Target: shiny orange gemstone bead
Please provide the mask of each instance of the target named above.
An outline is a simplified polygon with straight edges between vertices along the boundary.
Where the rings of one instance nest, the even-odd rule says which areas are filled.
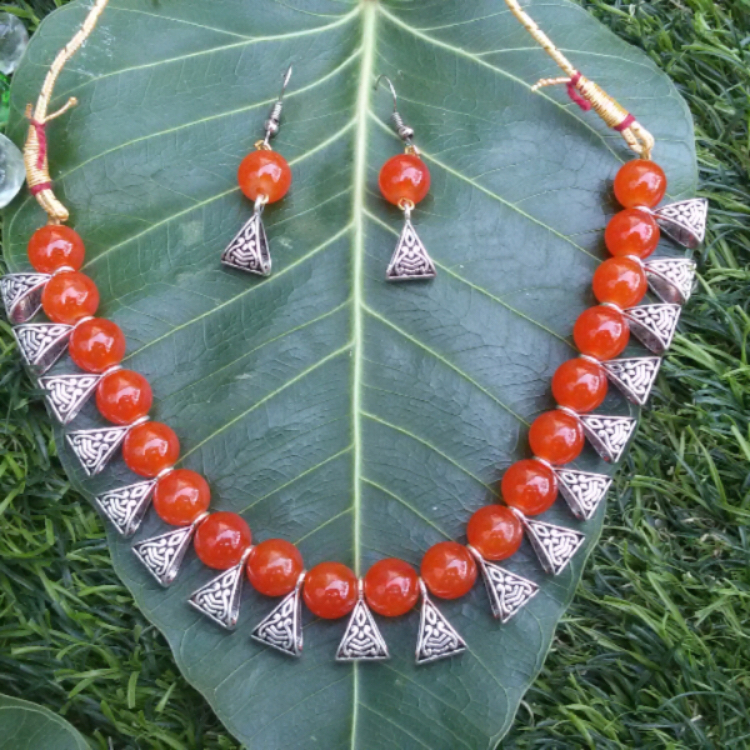
[[[261,195],[267,196],[269,203],[273,203],[284,197],[290,188],[292,179],[291,170],[285,158],[275,151],[259,149],[247,155],[242,161],[238,170],[238,182],[241,189],[247,198],[254,201]]]
[[[38,272],[49,274],[65,266],[78,270],[82,267],[85,253],[82,239],[75,231],[64,225],[46,225],[35,231],[28,243],[28,256],[32,265]]]
[[[358,581],[353,571],[345,565],[335,562],[323,562],[314,567],[306,574],[303,589],[303,596],[305,603],[313,614],[324,619],[335,619],[340,618],[350,613],[356,604],[358,597]]]
[[[544,512],[550,508],[557,498],[557,481],[553,471],[542,462],[531,459],[523,459],[511,465],[506,471],[502,478],[501,487],[502,496],[507,504],[519,510],[527,516],[533,516]]]
[[[176,469],[158,480],[154,489],[153,500],[154,509],[161,519],[170,525],[185,526],[192,524],[200,515],[208,510],[210,503],[210,488],[205,479],[199,474],[193,471],[185,469]]]
[[[530,428],[529,435],[529,443],[534,454],[552,464],[566,464],[576,459],[584,447],[584,433],[579,420],[573,416],[560,410],[553,410],[542,414],[535,419]]]
[[[46,315],[52,322],[73,325],[82,318],[93,316],[99,306],[99,292],[93,281],[87,276],[78,272],[59,272],[49,280],[42,291],[42,306]]]
[[[574,325],[573,336],[576,345],[581,352],[600,360],[609,360],[619,355],[627,346],[629,339],[629,329],[625,318],[621,312],[610,307],[602,305],[590,308],[581,313]]]
[[[446,541],[435,544],[426,551],[421,564],[421,576],[427,588],[436,596],[446,599],[456,599],[466,594],[472,588],[477,576],[477,569],[476,564],[469,550],[463,545],[450,541]]]
[[[382,166],[379,177],[379,186],[382,194],[387,201],[397,206],[403,199],[416,204],[423,200],[429,191],[430,183],[430,173],[425,163],[417,155],[405,154],[400,154],[392,157]]]
[[[121,425],[129,424],[146,415],[151,408],[153,399],[151,387],[145,377],[136,372],[129,370],[119,370],[104,376],[97,386],[96,397],[97,408],[104,418],[111,422]]]
[[[280,539],[269,539],[258,544],[252,552],[247,562],[246,570],[249,581],[258,592],[267,596],[283,596],[293,591],[304,568],[303,558],[296,546],[287,541]]]
[[[113,366],[120,363],[125,354],[126,345],[125,338],[120,328],[113,322],[100,318],[96,318],[78,324],[72,332],[69,342],[69,353],[75,364],[80,368],[89,372],[100,373]]]
[[[477,510],[471,517],[467,526],[467,535],[469,543],[486,559],[496,561],[505,559],[513,555],[519,548],[523,540],[523,528],[519,519],[510,508],[500,505],[488,505]]]
[[[368,571],[364,579],[364,593],[368,604],[378,614],[389,617],[401,616],[413,608],[420,595],[418,575],[412,566],[401,560],[393,558],[379,560]]]
[[[199,559],[208,567],[220,570],[226,570],[240,563],[243,554],[251,545],[252,537],[250,528],[244,519],[238,514],[231,512],[217,512],[211,514],[199,524],[194,537],[194,549]]]
[[[647,291],[647,277],[640,263],[633,258],[621,257],[615,257],[607,260],[600,264],[593,276],[593,292],[600,303],[608,302],[623,308],[631,307],[639,303]]]
[[[626,208],[633,208],[639,206],[654,207],[663,199],[667,186],[667,181],[663,169],[650,160],[634,159],[624,164],[619,170],[614,181],[614,192],[619,203]]]
[[[605,369],[597,363],[579,357],[562,363],[555,372],[552,381],[552,393],[558,404],[582,413],[588,412],[600,406],[606,396],[608,384]]]
[[[132,428],[128,433],[123,444],[123,457],[126,464],[133,472],[145,477],[155,477],[163,470],[173,465],[179,456],[180,445],[177,437],[173,430],[163,423],[149,421]]]
[[[612,217],[605,230],[605,243],[610,253],[614,256],[633,255],[643,259],[651,255],[658,245],[660,234],[660,230],[653,217],[638,209],[625,209]]]

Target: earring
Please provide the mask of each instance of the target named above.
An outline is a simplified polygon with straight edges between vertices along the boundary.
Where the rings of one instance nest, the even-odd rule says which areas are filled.
[[[412,142],[414,131],[405,124],[397,108],[397,97],[394,86],[387,76],[382,75],[376,80],[375,87],[383,78],[387,83],[393,96],[393,111],[391,118],[398,134],[406,145],[404,154],[393,156],[382,166],[379,177],[379,187],[384,198],[404,211],[405,223],[398,242],[386,272],[386,280],[391,281],[430,279],[436,276],[435,266],[411,223],[411,214],[416,205],[427,195],[430,185],[430,174],[426,164],[420,158],[418,149]]]
[[[254,213],[223,252],[221,259],[222,263],[236,269],[263,276],[270,276],[272,264],[266,234],[261,218],[266,205],[280,200],[288,192],[292,179],[290,167],[284,157],[271,149],[270,141],[279,131],[284,94],[292,72],[292,65],[285,72],[279,98],[273,105],[265,124],[265,138],[255,143],[256,150],[245,157],[238,168],[238,181],[240,189],[246,197],[254,202]]]

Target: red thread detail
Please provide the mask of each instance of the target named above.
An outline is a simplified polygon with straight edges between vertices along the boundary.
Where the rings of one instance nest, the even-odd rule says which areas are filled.
[[[591,103],[580,95],[577,89],[577,86],[581,77],[581,72],[576,71],[567,84],[567,92],[572,101],[576,103],[583,111],[589,111],[592,107]]]
[[[615,131],[622,132],[629,127],[632,123],[636,121],[636,118],[632,114],[628,114],[622,122],[618,125],[613,128]]]
[[[45,182],[35,185],[29,186],[29,192],[34,196],[35,196],[45,190],[52,189],[52,182]]]
[[[36,132],[39,148],[39,152],[37,160],[37,168],[42,170],[46,158],[47,148],[46,126],[46,122],[40,122],[32,118],[29,118],[29,122]]]

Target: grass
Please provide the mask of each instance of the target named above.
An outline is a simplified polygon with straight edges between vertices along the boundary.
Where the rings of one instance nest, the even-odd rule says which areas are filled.
[[[681,330],[616,491],[610,495],[607,529],[559,631],[544,670],[524,700],[516,725],[502,745],[505,750],[596,748],[602,750],[742,749],[750,747],[750,369],[747,349],[750,240],[750,133],[750,4],[746,1],[664,0],[627,5],[613,0],[591,0],[587,7],[623,38],[643,48],[672,77],[688,101],[696,121],[702,194],[711,199],[710,233],[700,260],[700,286],[684,315]],[[42,402],[21,369],[7,324],[0,324],[0,593],[0,691],[32,699],[66,715],[97,747],[224,750],[237,747],[205,704],[177,673],[165,642],[139,615],[112,570],[99,516],[70,490],[57,460]],[[43,15],[59,3],[50,0],[6,5],[33,29]]]

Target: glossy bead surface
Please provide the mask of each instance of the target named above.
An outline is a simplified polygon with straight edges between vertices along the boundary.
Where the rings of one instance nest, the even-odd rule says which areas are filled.
[[[296,586],[298,579],[304,568],[302,556],[296,546],[285,540],[279,539],[270,539],[262,542],[254,548],[247,562],[246,570],[249,581],[258,592],[264,595],[274,597],[283,596],[291,592]]]
[[[531,459],[523,459],[511,465],[502,477],[501,488],[502,497],[507,504],[519,510],[527,516],[533,516],[544,512],[552,506],[557,496],[557,481],[552,469],[541,462]]]
[[[306,574],[303,589],[303,598],[309,610],[315,615],[324,619],[335,619],[340,618],[350,613],[356,604],[358,597],[358,581],[353,571],[345,565],[335,562],[325,562],[317,565]]]
[[[436,596],[445,599],[456,599],[466,594],[472,588],[477,576],[477,569],[476,564],[469,550],[463,545],[450,541],[444,541],[436,544],[429,548],[422,559],[421,568],[421,576],[429,591]]]
[[[511,509],[501,505],[488,505],[477,510],[471,517],[467,526],[467,535],[469,543],[480,553],[483,558],[494,561],[503,560],[513,555],[519,548],[523,540],[523,528],[520,521]]]
[[[168,524],[178,526],[186,526],[192,524],[200,515],[208,510],[210,503],[210,489],[206,480],[199,474],[193,471],[185,469],[176,469],[158,480],[154,489],[153,498],[154,509],[161,519]]]
[[[660,234],[660,230],[653,217],[638,209],[625,209],[612,217],[605,230],[605,243],[610,253],[614,256],[632,255],[644,259],[651,255],[658,245]]]
[[[251,544],[252,538],[250,527],[240,515],[232,512],[217,512],[211,514],[199,524],[196,530],[194,540],[194,549],[199,559],[208,567],[219,570],[225,570],[239,564],[243,554]]]
[[[254,201],[261,195],[267,196],[269,203],[273,203],[284,197],[290,188],[292,179],[291,170],[285,158],[275,151],[259,149],[248,154],[241,163],[238,170],[238,182],[241,189],[247,198]]]
[[[572,409],[580,413],[590,412],[600,406],[606,396],[608,383],[605,370],[601,365],[582,358],[575,358],[562,363],[555,372],[552,381],[552,393],[558,404]]]
[[[586,310],[579,316],[574,325],[573,335],[575,343],[581,353],[586,354],[602,361],[611,359],[619,355],[627,346],[629,339],[629,329],[625,318],[622,313],[608,306],[596,306]]]
[[[151,387],[145,377],[138,373],[130,370],[118,370],[103,377],[97,386],[96,397],[97,408],[104,418],[115,424],[124,425],[129,424],[137,419],[146,415],[152,406],[153,398]]]
[[[80,368],[89,372],[100,373],[113,366],[120,363],[125,354],[126,344],[124,335],[119,327],[113,322],[100,318],[79,323],[72,332],[69,341],[69,353],[75,364]]]
[[[99,292],[93,281],[87,276],[78,272],[61,272],[51,278],[44,287],[42,294],[42,306],[45,313],[50,320],[57,323],[72,325],[83,318],[93,316],[99,306]]]
[[[529,436],[530,447],[536,456],[556,465],[565,464],[575,460],[581,452],[584,446],[584,435],[582,427],[578,419],[571,415],[559,410],[553,410],[542,414],[534,420],[530,427]]]
[[[621,257],[615,257],[607,260],[600,264],[593,276],[593,291],[598,301],[602,303],[607,302],[615,304],[622,308],[630,307],[639,303],[646,293],[648,284],[646,275],[640,263],[633,258]]]
[[[378,614],[389,617],[401,616],[413,608],[420,596],[418,576],[413,567],[400,559],[390,558],[378,561],[368,571],[364,579],[364,593],[368,604]]]
[[[430,185],[430,174],[426,165],[419,157],[409,154],[400,154],[392,157],[382,166],[379,177],[379,187],[384,198],[389,202],[396,205],[403,200],[410,201],[415,204],[419,203],[428,194]]]
[[[654,207],[663,199],[667,186],[666,176],[660,166],[651,161],[640,159],[634,159],[624,164],[619,170],[614,181],[614,188],[615,196],[620,204],[628,209],[640,206]]]
[[[83,241],[77,232],[64,225],[46,225],[35,231],[29,241],[27,250],[29,259],[32,265],[38,272],[49,274],[65,266],[78,270],[82,267],[85,253]]]
[[[135,473],[145,477],[154,477],[163,470],[173,465],[179,457],[179,441],[173,430],[163,423],[149,421],[132,428],[128,433],[123,444],[123,457],[127,466]]]

